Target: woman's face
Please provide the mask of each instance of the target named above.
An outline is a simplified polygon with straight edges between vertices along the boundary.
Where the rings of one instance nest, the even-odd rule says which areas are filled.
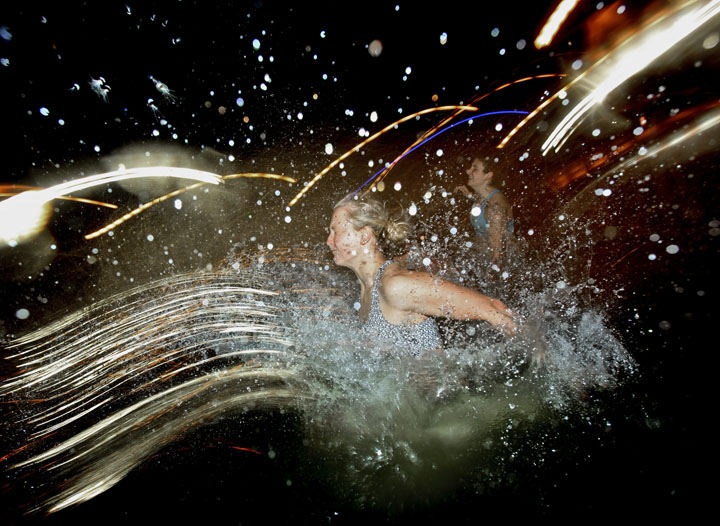
[[[466,171],[468,178],[468,186],[475,186],[489,184],[494,174],[492,171],[487,171],[482,160],[474,158],[470,167]]]
[[[349,211],[347,207],[338,207],[334,211],[329,228],[329,235],[326,242],[333,254],[334,261],[337,265],[346,266],[364,249],[362,242],[362,232],[354,227],[350,221]]]

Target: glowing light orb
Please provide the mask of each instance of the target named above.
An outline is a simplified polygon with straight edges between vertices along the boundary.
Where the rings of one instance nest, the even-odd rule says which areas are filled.
[[[381,41],[376,39],[371,42],[368,47],[368,51],[370,55],[374,57],[378,57],[382,52],[383,48],[382,42]]]
[[[2,203],[0,227],[0,247],[5,245],[14,246],[23,241],[34,236],[44,228],[50,217],[52,209],[44,194],[39,191],[27,191],[9,198]]]

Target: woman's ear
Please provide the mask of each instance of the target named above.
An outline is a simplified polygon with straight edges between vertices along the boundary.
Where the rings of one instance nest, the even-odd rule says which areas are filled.
[[[372,229],[372,228],[368,226],[364,226],[361,230],[361,244],[365,245],[366,244],[370,241],[372,234],[373,236]]]

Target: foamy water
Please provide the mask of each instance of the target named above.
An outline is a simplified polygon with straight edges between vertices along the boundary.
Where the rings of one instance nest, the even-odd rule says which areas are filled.
[[[231,262],[226,269],[178,275],[122,293],[8,344],[22,373],[1,385],[4,398],[16,400],[12,426],[16,450],[10,457],[12,477],[34,476],[43,495],[35,510],[56,511],[91,498],[109,489],[143,461],[187,434],[224,416],[242,423],[246,413],[279,409],[296,413],[301,417],[308,462],[320,467],[324,484],[333,488],[339,502],[364,509],[399,510],[446,497],[463,484],[482,484],[484,479],[504,476],[492,471],[498,455],[514,455],[509,448],[515,428],[547,427],[558,415],[581,409],[583,396],[595,390],[613,388],[634,372],[634,361],[604,321],[602,312],[581,307],[568,290],[557,308],[558,293],[526,293],[514,307],[525,327],[519,335],[506,341],[480,322],[454,323],[443,328],[448,341],[444,354],[413,358],[406,352],[357,338],[359,323],[353,306],[355,281],[348,273],[289,250],[282,258],[248,254]]]

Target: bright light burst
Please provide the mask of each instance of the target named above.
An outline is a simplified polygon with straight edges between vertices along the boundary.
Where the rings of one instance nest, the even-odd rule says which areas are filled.
[[[720,13],[720,1],[714,0],[710,2],[686,2],[677,6],[671,11],[659,17],[647,26],[630,37],[615,49],[604,56],[586,71],[545,101],[512,130],[497,147],[502,148],[519,129],[552,101],[557,99],[561,93],[567,93],[568,89],[581,81],[592,89],[560,122],[542,145],[543,155],[553,148],[557,152],[586,115],[596,105],[603,102],[607,95],[628,79],[642,70]]]
[[[626,80],[643,69],[720,12],[720,2],[715,1],[687,13],[675,13],[661,19],[642,32],[637,34],[626,41],[604,61],[601,67],[597,68],[586,80],[596,87],[570,111],[542,145],[543,156],[553,147],[557,153],[564,142],[565,136],[592,107],[603,102],[607,95]]]
[[[0,203],[0,245],[14,245],[35,235],[44,228],[50,216],[49,203],[54,199],[89,188],[112,182],[137,178],[154,177],[168,177],[192,179],[213,184],[219,184],[220,176],[207,172],[185,168],[157,166],[153,167],[125,169],[85,177],[56,185],[42,190],[32,191],[26,191],[11,197]]]

